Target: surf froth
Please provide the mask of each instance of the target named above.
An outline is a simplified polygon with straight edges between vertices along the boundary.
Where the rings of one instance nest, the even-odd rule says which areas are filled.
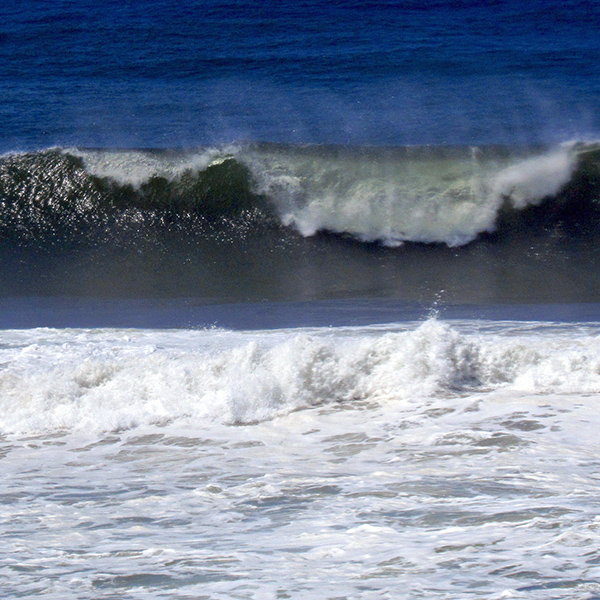
[[[598,370],[600,351],[596,337],[589,332],[563,338],[559,332],[541,337],[523,327],[523,333],[508,336],[473,334],[432,318],[421,324],[382,332],[376,328],[327,330],[238,333],[221,330],[169,332],[112,330],[37,330],[3,333],[0,416],[2,434],[82,430],[102,432],[176,421],[194,427],[255,423],[316,406],[333,406],[366,402],[385,403],[408,403],[480,393],[493,398],[493,392],[587,394],[600,389]]]

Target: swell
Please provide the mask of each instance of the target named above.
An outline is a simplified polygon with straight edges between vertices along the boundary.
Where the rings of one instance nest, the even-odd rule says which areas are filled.
[[[552,148],[466,147],[365,148],[252,144],[243,146],[182,151],[53,149],[22,154],[9,154],[0,159],[0,241],[6,247],[16,244],[40,248],[95,244],[110,238],[114,243],[153,238],[157,240],[167,231],[175,231],[201,238],[214,237],[234,240],[275,229],[279,238],[310,237],[323,232],[392,247],[408,242],[462,246],[478,239],[493,239],[560,231],[586,235],[597,234],[600,217],[600,151],[595,144],[571,144]]]
[[[232,158],[225,158],[202,169],[184,168],[174,175],[156,170],[140,181],[121,181],[112,177],[91,172],[79,154],[55,148],[46,151],[6,156],[0,161],[0,235],[4,244],[20,243],[40,249],[68,244],[93,245],[108,238],[121,240],[144,239],[152,232],[183,229],[204,236],[214,235],[220,229],[238,224],[238,234],[251,222],[268,221],[264,199],[251,191],[251,176],[247,167]]]

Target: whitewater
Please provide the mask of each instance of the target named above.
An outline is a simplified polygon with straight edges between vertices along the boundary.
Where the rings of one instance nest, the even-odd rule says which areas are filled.
[[[598,581],[597,395],[600,384],[600,330],[597,323],[448,320],[432,317],[424,321],[354,327],[253,330],[27,329],[1,332],[0,413],[1,446],[2,594],[8,597],[82,598],[275,598],[279,597],[416,598],[548,598],[595,597],[600,591]]]
[[[0,15],[0,598],[52,600],[549,600],[600,600],[599,418],[600,371],[600,4],[578,0],[381,2],[290,0],[248,2],[151,0],[147,2],[2,0]]]
[[[145,215],[176,210],[180,214],[196,213],[210,219],[220,215],[233,216],[260,210],[272,213],[278,222],[307,237],[323,231],[354,237],[363,242],[377,242],[393,247],[406,242],[437,243],[460,247],[497,228],[500,210],[519,211],[555,198],[569,186],[585,197],[591,196],[584,178],[598,175],[598,144],[575,141],[547,147],[507,146],[448,147],[444,146],[388,147],[304,145],[245,143],[186,150],[160,150],[52,149],[36,153],[6,154],[0,161],[0,181],[4,211],[0,226],[23,231],[23,236],[55,227],[62,221],[72,229],[75,222],[107,221],[107,213],[119,208],[121,220],[143,220]]]

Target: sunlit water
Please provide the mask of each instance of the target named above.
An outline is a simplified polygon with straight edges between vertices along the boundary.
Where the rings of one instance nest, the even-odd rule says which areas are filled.
[[[589,598],[600,595],[599,451],[597,399],[600,386],[600,344],[597,325],[561,325],[508,322],[429,322],[421,324],[260,332],[103,330],[36,330],[2,333],[2,388],[1,552],[2,595],[6,597],[95,598]],[[324,375],[337,384],[324,392]]]
[[[227,600],[600,599],[600,425],[599,226],[600,4],[580,1],[431,2],[247,2],[151,0],[147,2],[4,0],[0,4],[0,443],[0,597],[52,600]],[[422,317],[438,304],[440,318]]]

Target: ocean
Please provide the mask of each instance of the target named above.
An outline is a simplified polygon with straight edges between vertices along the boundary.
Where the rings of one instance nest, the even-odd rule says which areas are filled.
[[[600,277],[600,6],[576,0],[395,2],[229,1],[4,0],[0,8],[0,588],[1,597],[87,600],[458,599],[600,599]]]

